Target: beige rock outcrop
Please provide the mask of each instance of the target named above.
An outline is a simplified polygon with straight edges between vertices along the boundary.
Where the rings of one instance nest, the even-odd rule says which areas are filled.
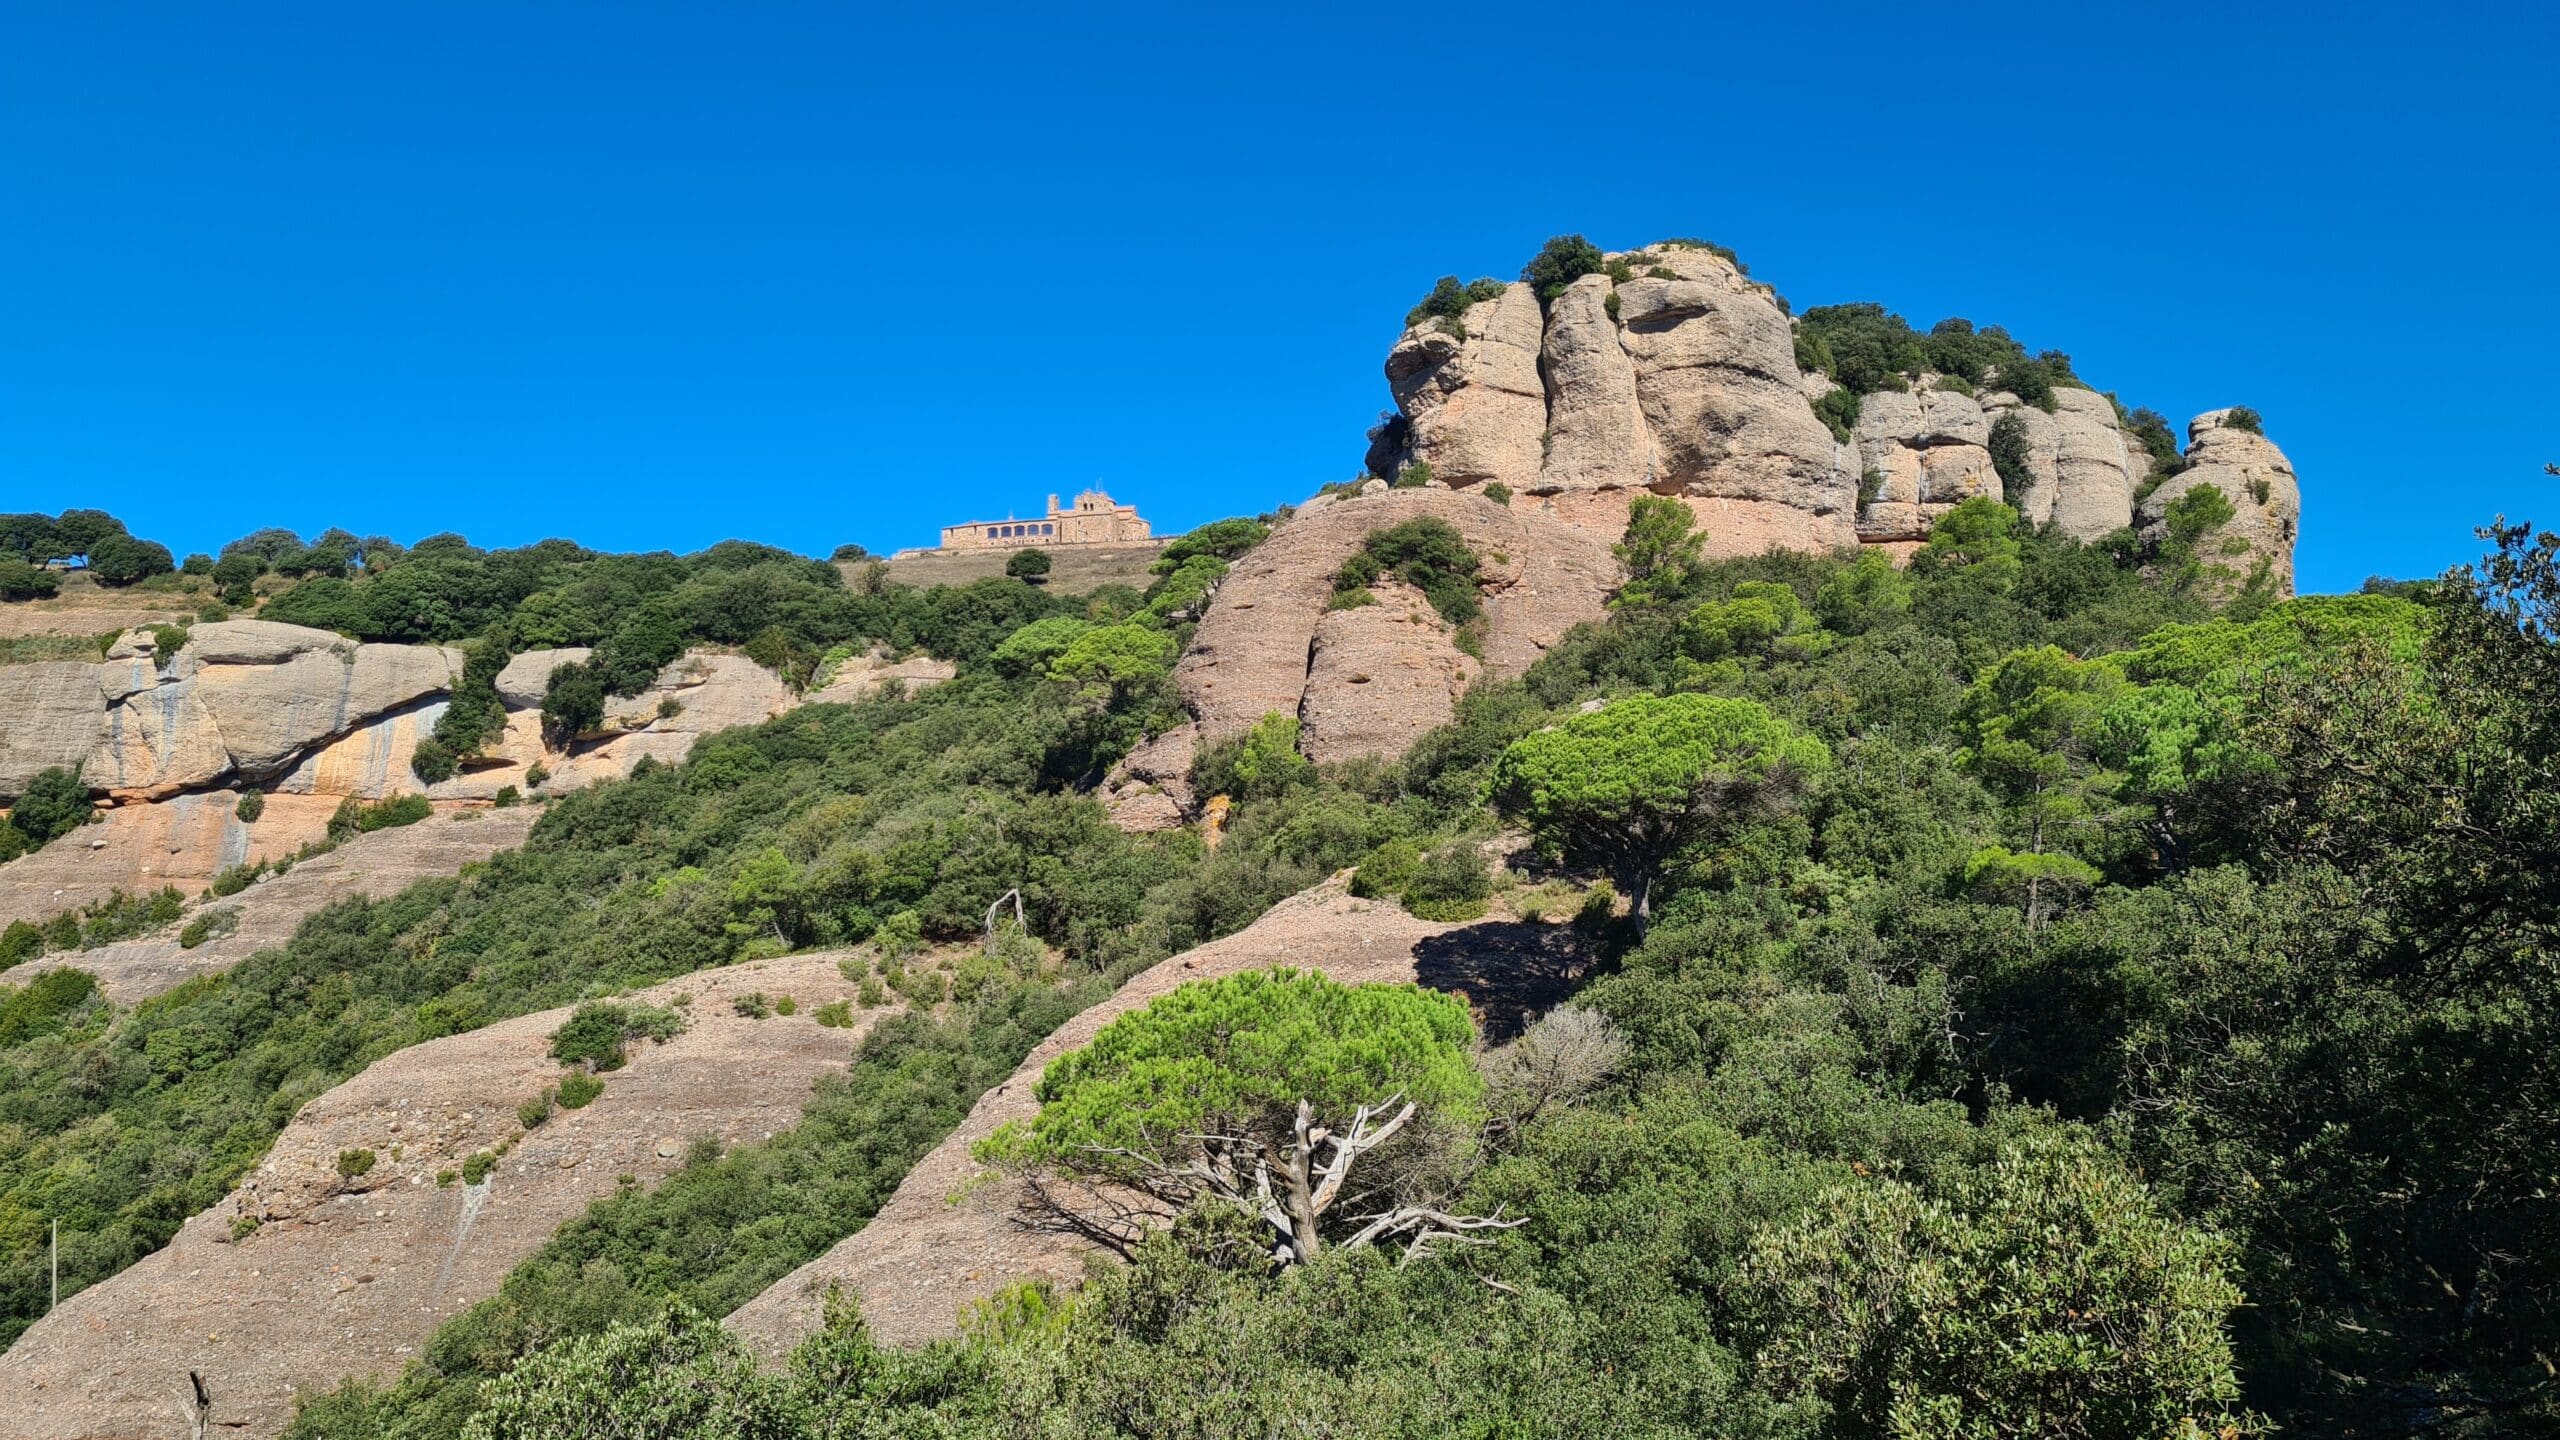
[[[1924,541],[1936,520],[1955,505],[1980,494],[2001,499],[2004,490],[1987,447],[1991,422],[1973,396],[1929,387],[1918,392],[1882,392],[1863,397],[1853,439],[1861,471],[1877,476],[1875,497],[1859,509],[1856,528],[1861,541]]]
[[[1410,461],[1428,462],[1436,481],[1464,488],[1498,480],[1520,494],[1645,491],[1721,502],[1729,538],[1710,537],[1711,553],[1739,554],[1770,541],[1820,549],[1853,544],[1857,476],[1812,410],[1806,380],[1794,364],[1791,326],[1775,295],[1714,251],[1657,245],[1619,256],[1634,277],[1614,284],[1604,275],[1583,276],[1543,308],[1525,283],[1467,310],[1460,341],[1435,320],[1409,328],[1390,353],[1386,372],[1403,421],[1371,463],[1388,474]],[[1567,503],[1548,512],[1569,523],[1605,524],[1610,509]]]
[[[2217,588],[2232,592],[2263,572],[2278,597],[2294,594],[2293,551],[2299,528],[2301,500],[2298,482],[2289,460],[2264,434],[2227,424],[2233,409],[2207,411],[2190,421],[2184,469],[2164,481],[2143,500],[2139,511],[2142,534],[2156,541],[2165,533],[2167,508],[2200,485],[2220,489],[2235,511],[2233,519],[2198,541],[2198,556],[2218,575]]]
[[[841,663],[829,677],[825,685],[807,695],[806,703],[856,703],[876,695],[894,681],[911,694],[955,678],[958,669],[953,662],[919,654],[903,660],[892,660],[885,650],[877,648]]]
[[[1976,399],[1923,381],[1915,392],[1866,395],[1849,444],[1836,443],[1812,407],[1833,385],[1795,365],[1792,322],[1776,295],[1714,250],[1665,243],[1608,257],[1627,278],[1588,275],[1569,284],[1530,321],[1535,299],[1524,283],[1467,310],[1460,339],[1439,319],[1408,327],[1386,361],[1399,418],[1380,428],[1369,463],[1382,476],[1424,461],[1437,481],[1463,488],[1498,480],[1520,493],[1549,496],[1553,518],[1599,530],[1625,509],[1624,491],[1682,496],[1711,521],[1706,553],[1720,558],[1778,547],[1825,551],[1864,541],[1904,555],[1944,510],[1972,495],[2004,495],[1987,447],[1991,422],[2010,412],[2026,430],[2030,481],[2006,497],[2034,523],[2091,540],[2132,523],[2132,492],[2148,465],[2138,445],[2129,448],[2111,401],[2090,389],[2059,387],[2049,414],[1997,391]],[[1533,355],[1542,384],[1536,409],[1522,380],[1521,357]],[[1861,508],[1860,481],[1869,470],[1881,478],[1877,493]],[[1617,498],[1611,506],[1578,501],[1587,491]],[[1540,458],[1532,465],[1525,436],[1541,435]]]
[[[189,1221],[167,1247],[65,1302],[0,1355],[0,1440],[114,1440],[186,1432],[174,1404],[191,1370],[203,1375],[214,1401],[209,1434],[273,1436],[291,1419],[294,1394],[397,1373],[440,1322],[494,1293],[509,1272],[565,1224],[627,1183],[651,1187],[676,1168],[697,1138],[732,1144],[764,1139],[798,1122],[813,1082],[844,1067],[873,1010],[851,1031],[817,1025],[816,1006],[855,993],[830,954],[810,954],[709,970],[642,991],[642,1000],[682,1008],[689,1026],[666,1044],[639,1043],[594,1102],[524,1131],[516,1107],[560,1077],[547,1045],[569,1009],[529,1015],[397,1052],[308,1104],[232,1196]],[[438,1180],[473,1153],[511,1144],[482,1187]],[[797,1015],[748,1019],[731,1002],[752,991],[799,1001]],[[350,1182],[337,1176],[336,1159],[345,1150],[372,1150],[374,1167]]]
[[[551,674],[560,667],[582,664],[593,654],[589,647],[561,647],[526,651],[512,656],[492,684],[503,704],[510,709],[538,709],[546,695]]]
[[[1098,796],[1116,826],[1136,834],[1176,828],[1194,815],[1197,801],[1189,780],[1198,745],[1197,723],[1183,723],[1140,743],[1108,774]]]
[[[1542,438],[1549,420],[1540,364],[1544,320],[1537,299],[1527,286],[1514,284],[1497,299],[1472,305],[1454,327],[1431,321],[1410,330],[1388,359],[1388,381],[1414,438],[1414,453],[1427,455],[1442,482],[1463,486],[1498,481],[1521,491],[1535,486],[1543,461]]]
[[[1450,721],[1458,698],[1484,667],[1456,646],[1452,629],[1420,593],[1401,583],[1383,582],[1371,587],[1377,603],[1325,613],[1315,629],[1300,710],[1302,750],[1311,756],[1330,758],[1353,755],[1400,756],[1423,734]]]
[[[421,879],[456,873],[466,865],[522,843],[541,813],[531,806],[511,809],[458,808],[412,824],[356,835],[329,852],[298,862],[286,873],[267,875],[232,897],[194,899],[185,918],[158,933],[89,950],[45,955],[0,973],[0,984],[17,984],[46,969],[75,968],[92,973],[111,1002],[128,1007],[194,978],[228,969],[258,950],[286,943],[304,918],[343,898],[388,896]],[[110,815],[171,828],[170,860],[186,862],[186,873],[154,872],[110,884],[95,871],[101,860],[124,851],[150,853],[152,846],[110,846],[102,851],[54,846],[0,869],[0,925],[16,919],[38,920],[101,899],[114,887],[138,894],[172,883],[192,896],[212,874],[194,830],[212,827],[221,864],[277,858],[322,835],[336,798],[271,797],[256,824],[242,826],[230,813],[231,796],[198,793],[155,805],[128,807]],[[237,928],[188,950],[177,938],[189,919],[228,910]]]
[[[1237,563],[1210,604],[1175,673],[1204,744],[1246,732],[1267,713],[1303,716],[1320,625],[1329,613],[1333,576],[1371,532],[1426,515],[1443,519],[1459,531],[1484,565],[1483,670],[1498,677],[1518,676],[1577,622],[1599,618],[1621,571],[1598,533],[1536,514],[1535,502],[1517,497],[1509,508],[1476,494],[1431,487],[1319,498],[1303,507]],[[1309,747],[1310,757],[1326,761],[1366,751],[1348,742]],[[1330,664],[1352,664],[1356,649],[1346,636]]]

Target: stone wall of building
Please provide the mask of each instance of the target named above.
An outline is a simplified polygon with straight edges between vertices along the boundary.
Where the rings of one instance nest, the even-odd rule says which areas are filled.
[[[1150,527],[1133,506],[1116,503],[1105,492],[1087,491],[1078,495],[1071,507],[1061,507],[1055,494],[1048,497],[1046,515],[1031,520],[973,521],[942,528],[941,548],[947,550],[1015,549],[1064,545],[1132,543],[1152,539]]]

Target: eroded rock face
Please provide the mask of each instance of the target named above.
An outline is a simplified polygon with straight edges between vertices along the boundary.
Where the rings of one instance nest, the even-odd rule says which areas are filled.
[[[1133,833],[1148,833],[1177,828],[1196,812],[1196,799],[1189,777],[1199,744],[1197,723],[1184,723],[1139,744],[1108,774],[1098,795],[1115,826]]]
[[[2078,387],[2057,389],[2051,414],[1998,392],[1976,399],[1924,380],[1911,391],[1867,395],[1850,443],[1837,444],[1811,407],[1832,383],[1795,365],[1792,323],[1774,293],[1710,250],[1660,244],[1613,256],[1629,279],[1583,276],[1532,317],[1535,297],[1523,283],[1467,311],[1462,342],[1431,321],[1408,329],[1390,353],[1386,372],[1405,423],[1387,428],[1370,461],[1381,475],[1424,461],[1437,481],[1465,488],[1492,481],[1554,500],[1556,518],[1597,525],[1625,506],[1589,507],[1566,497],[1644,490],[1681,497],[1724,523],[1710,527],[1709,556],[1738,556],[1774,546],[1822,551],[1864,541],[1904,555],[1944,510],[1975,494],[2004,495],[1987,447],[1991,422],[2013,412],[2027,431],[2030,482],[2006,498],[2034,522],[2091,540],[2131,523],[2133,488],[2148,466],[2125,438],[2107,397]],[[1542,383],[1535,416],[1521,381],[1520,356],[1534,356]],[[1878,493],[1861,508],[1860,481],[1871,469],[1882,478]],[[1524,436],[1543,436],[1535,462]]]
[[[825,686],[807,695],[807,703],[856,703],[876,695],[894,681],[911,694],[954,678],[958,672],[954,662],[921,655],[893,661],[884,650],[876,647],[867,654],[856,656],[837,667]]]
[[[0,1435],[15,1440],[106,1440],[171,1433],[172,1399],[191,1369],[203,1375],[214,1398],[211,1434],[273,1436],[290,1420],[296,1391],[328,1389],[349,1376],[391,1377],[444,1319],[493,1294],[513,1266],[626,1179],[651,1187],[675,1169],[698,1137],[732,1144],[761,1140],[797,1122],[814,1081],[845,1066],[864,1028],[887,1010],[862,1013],[853,1031],[818,1026],[816,1007],[855,994],[830,954],[809,954],[715,969],[656,986],[637,997],[664,1006],[689,996],[687,1030],[663,1044],[639,1043],[594,1102],[525,1131],[516,1108],[561,1076],[547,1043],[571,1011],[546,1011],[402,1050],[309,1103],[233,1195],[187,1222],[171,1244],[109,1280],[69,1298],[0,1357]],[[474,1152],[508,1147],[482,1188],[437,1179]],[[747,1019],[730,1003],[751,990],[798,1000],[797,1015]],[[374,1167],[350,1181],[339,1178],[335,1160],[345,1150],[373,1151]],[[235,1240],[237,1221],[256,1228]]]
[[[1936,520],[1953,506],[1977,495],[2003,497],[2003,488],[1987,447],[1991,422],[1975,398],[1949,390],[1926,389],[1916,393],[1884,392],[1863,397],[1852,439],[1862,473],[1872,471],[1879,478],[1874,498],[1859,509],[1856,529],[1861,541],[1924,541]]]
[[[2167,508],[2198,486],[2219,488],[2235,510],[2234,518],[2200,540],[2197,551],[2226,593],[2237,589],[2262,572],[2281,598],[2293,595],[2293,547],[2298,534],[2301,509],[2299,484],[2287,457],[2262,434],[2228,425],[2232,409],[2218,409],[2199,415],[2189,423],[2186,467],[2153,490],[2140,505],[2140,526],[2146,538],[2157,539],[2165,533]]]
[[[1427,515],[1443,519],[1459,531],[1485,567],[1483,670],[1501,678],[1520,674],[1575,623],[1598,618],[1621,572],[1606,543],[1595,532],[1536,513],[1536,502],[1515,498],[1512,509],[1475,494],[1430,487],[1321,498],[1303,507],[1237,563],[1213,599],[1175,673],[1204,744],[1242,734],[1269,713],[1298,716],[1319,687],[1311,683],[1319,628],[1335,613],[1328,610],[1334,574],[1374,531]],[[1370,752],[1345,738],[1345,749],[1320,742],[1306,751],[1319,761]],[[1340,631],[1336,660],[1355,652],[1359,623]],[[1622,511],[1611,537],[1624,530]]]
[[[1442,481],[1461,486],[1496,481],[1521,489],[1532,485],[1540,467],[1547,410],[1540,360],[1544,321],[1536,298],[1526,286],[1513,285],[1498,299],[1473,305],[1460,322],[1467,336],[1461,340],[1434,322],[1412,329],[1388,360],[1388,381],[1415,439],[1413,450],[1428,456]]]
[[[1450,721],[1458,698],[1484,667],[1457,647],[1453,630],[1418,591],[1398,583],[1382,583],[1371,587],[1377,603],[1324,613],[1315,630],[1300,711],[1302,751],[1321,760],[1356,755],[1399,756],[1423,734]]]
[[[1805,378],[1794,365],[1791,323],[1773,295],[1720,256],[1702,249],[1660,246],[1621,255],[1636,277],[1614,285],[1601,274],[1578,279],[1544,308],[1525,283],[1468,309],[1463,342],[1432,321],[1408,329],[1388,357],[1387,376],[1405,421],[1402,449],[1372,461],[1391,471],[1410,461],[1428,462],[1437,481],[1462,488],[1498,480],[1519,494],[1555,497],[1589,492],[1640,491],[1792,509],[1803,520],[1764,515],[1732,528],[1738,542],[1776,534],[1816,548],[1853,543],[1857,476],[1811,409]],[[1569,503],[1549,512],[1573,523],[1595,512]],[[1711,537],[1713,554],[1744,554]]]
[[[196,626],[175,656],[161,660],[120,643],[118,656],[95,664],[10,667],[0,691],[0,793],[14,793],[44,767],[76,766],[91,787],[125,798],[157,798],[226,781],[264,785],[280,781],[316,748],[449,690],[460,669],[460,652],[442,647],[356,644],[328,632],[260,621],[227,621]]]

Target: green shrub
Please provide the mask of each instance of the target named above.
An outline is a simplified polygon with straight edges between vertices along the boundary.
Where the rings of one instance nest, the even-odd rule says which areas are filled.
[[[2027,424],[2015,410],[2003,410],[1990,426],[1987,446],[1997,475],[2003,483],[2005,497],[2013,506],[2035,485],[2035,477],[2032,468],[2032,443]]]
[[[452,779],[459,769],[459,761],[452,749],[430,734],[418,740],[414,749],[411,762],[412,772],[421,782],[432,785]]]
[[[219,907],[201,913],[180,930],[179,942],[182,949],[191,950],[211,940],[221,938],[235,932],[241,916],[237,907]]]
[[[460,1176],[465,1184],[474,1185],[481,1183],[495,1169],[499,1158],[490,1150],[480,1150],[465,1158],[460,1168]]]
[[[1419,918],[1443,923],[1471,921],[1484,915],[1491,892],[1491,876],[1479,848],[1472,841],[1460,840],[1439,847],[1423,857],[1401,894],[1403,908]]]
[[[510,808],[521,803],[521,794],[515,785],[501,786],[492,799],[493,807],[501,809]]]
[[[1936,389],[1973,398],[1977,393],[1973,383],[1960,375],[1941,374],[1934,383]]]
[[[1876,502],[1882,495],[1887,479],[1883,472],[1870,465],[1862,470],[1859,484],[1857,506],[1862,512]]]
[[[214,898],[227,898],[243,891],[265,874],[269,867],[265,861],[230,866],[217,873],[209,884],[208,891]]]
[[[1551,238],[1523,270],[1521,280],[1532,287],[1542,301],[1552,302],[1576,279],[1602,271],[1604,260],[1598,248],[1579,234]]]
[[[2168,536],[2177,544],[2191,546],[2206,534],[2227,524],[2237,516],[2237,507],[2217,485],[2197,483],[2167,505],[2162,512]]]
[[[241,792],[235,802],[233,814],[235,819],[244,824],[254,823],[262,815],[265,803],[264,791],[252,788]]]
[[[337,1154],[334,1167],[336,1174],[343,1180],[357,1179],[371,1172],[376,1166],[377,1156],[371,1149],[344,1149]]]
[[[536,1129],[548,1120],[554,1111],[556,1091],[547,1087],[536,1095],[520,1103],[517,1112],[521,1124],[527,1130]]]
[[[1604,312],[1613,321],[1619,319],[1621,314],[1621,300],[1617,291],[1613,289],[1605,295],[1603,303]]]
[[[1346,560],[1333,581],[1337,594],[1362,589],[1389,572],[1423,592],[1438,613],[1454,626],[1463,626],[1483,613],[1477,589],[1481,563],[1455,528],[1434,517],[1421,517],[1369,534],[1362,549]]]
[[[1862,408],[1859,394],[1847,388],[1836,388],[1826,392],[1812,403],[1812,409],[1837,441],[1844,444],[1850,441]]]
[[[1485,484],[1481,493],[1488,499],[1498,504],[1508,507],[1513,495],[1511,488],[1503,482],[1495,481]]]
[[[1420,846],[1413,839],[1400,837],[1381,843],[1361,859],[1349,883],[1350,893],[1360,898],[1380,899],[1400,897],[1408,885],[1412,884],[1421,866],[1422,854]]]
[[[1413,462],[1405,465],[1400,469],[1393,482],[1394,488],[1423,488],[1429,486],[1434,478],[1433,470],[1428,462]]]
[[[813,1017],[820,1026],[830,1028],[848,1028],[852,1025],[851,1004],[845,1000],[837,1000],[823,1004],[813,1013]]]
[[[2264,435],[2262,416],[2252,408],[2245,406],[2235,406],[2226,411],[2221,422],[2223,427]]]
[[[154,643],[154,658],[159,667],[165,671],[188,641],[188,632],[184,626],[170,624],[156,624],[149,627]]]
[[[0,556],[0,601],[14,601],[50,598],[58,593],[59,581],[51,571],[12,556]]]
[[[755,991],[734,997],[732,1001],[732,1009],[739,1017],[760,1020],[772,1015],[772,1008],[763,992]]]
[[[559,1105],[565,1109],[582,1109],[603,1093],[604,1083],[585,1070],[573,1070],[563,1074],[556,1093]]]
[[[538,790],[551,778],[551,774],[541,762],[537,761],[528,765],[524,774],[524,785],[529,790]]]
[[[578,1006],[552,1037],[550,1055],[566,1064],[582,1064],[596,1071],[611,1071],[625,1063],[627,1042],[643,1038],[663,1042],[683,1030],[683,1019],[670,1009],[634,1002],[588,1001]]]
[[[1015,552],[1006,562],[1004,574],[1033,584],[1044,581],[1053,568],[1053,559],[1045,549],[1025,548]]]
[[[25,837],[31,848],[39,848],[93,820],[95,811],[75,769],[51,767],[36,773],[12,805],[9,819],[12,826]]]
[[[1315,767],[1298,749],[1301,727],[1298,717],[1276,712],[1267,714],[1242,736],[1203,748],[1193,765],[1192,782],[1199,795],[1227,795],[1236,800],[1270,800],[1315,782]]]
[[[1424,299],[1408,312],[1404,322],[1409,328],[1432,318],[1459,319],[1471,305],[1499,298],[1507,287],[1499,280],[1483,278],[1462,286],[1455,275],[1441,277]]]

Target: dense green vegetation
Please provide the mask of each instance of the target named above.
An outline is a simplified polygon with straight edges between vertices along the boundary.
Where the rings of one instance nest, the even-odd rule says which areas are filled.
[[[1995,325],[1977,330],[1969,320],[1953,317],[1940,321],[1924,334],[1879,304],[1861,302],[1809,308],[1798,320],[1795,345],[1798,366],[1809,373],[1820,371],[1839,383],[1852,397],[1887,390],[1904,390],[1924,371],[1954,378],[1970,392],[1975,387],[1996,387],[2050,412],[2054,407],[2052,392],[2056,385],[2078,385],[2067,356],[2055,350],[2032,356],[2005,330]],[[1854,424],[1858,410],[1853,400],[1839,404],[1848,424]],[[1835,415],[1825,415],[1837,433],[1846,428]]]
[[[1030,1295],[989,1315],[971,1338],[908,1356],[875,1351],[846,1316],[781,1377],[753,1372],[697,1316],[652,1314],[542,1355],[493,1391],[481,1433],[554,1436],[674,1398],[786,1434],[1437,1434],[2152,1435],[2282,1427],[2320,1434],[2509,1433],[2555,1423],[2545,1369],[2560,1284],[2538,1156],[2552,1153],[2550,954],[2560,782],[2560,540],[2503,531],[2499,555],[2424,594],[2296,601],[2216,619],[2194,591],[2142,575],[2135,556],[2022,533],[1992,505],[1954,514],[1909,569],[1787,555],[1708,566],[1675,537],[1629,535],[1643,589],[1515,684],[1484,686],[1393,772],[1300,775],[1236,793],[1239,836],[1325,812],[1392,816],[1436,794],[1441,835],[1478,823],[1493,779],[1596,727],[1546,728],[1591,695],[1693,697],[1756,707],[1832,756],[1671,848],[1648,929],[1590,927],[1614,957],[1582,991],[1580,1041],[1490,1052],[1474,1140],[1413,1167],[1457,1215],[1526,1217],[1492,1244],[1399,1266],[1391,1253],[1329,1251],[1275,1271],[1210,1203],[1065,1303]],[[1498,1099],[1494,1076],[1556,1075],[1592,1052],[1577,1081]]]
[[[1194,780],[1234,802],[1225,844],[1121,836],[1079,791],[1171,707],[1166,668],[1224,550],[1173,557],[1152,593],[1073,607],[889,596],[867,624],[967,613],[960,679],[915,699],[818,708],[706,740],[687,764],[556,802],[526,849],[464,877],[323,913],[290,945],[120,1017],[55,978],[0,997],[0,1257],[13,1328],[41,1306],[27,1283],[39,1218],[65,1212],[66,1285],[110,1273],[220,1191],[304,1098],[387,1049],[544,1005],[596,1000],[567,1057],[600,1068],[634,1017],[602,1006],[626,986],[783,949],[868,942],[882,959],[976,933],[987,898],[1020,886],[1039,945],[965,977],[910,963],[894,988],[949,1005],[883,1021],[795,1128],[602,1204],[436,1337],[398,1382],[319,1397],[298,1435],[1861,1435],[2526,1434],[2560,1426],[2546,1358],[2560,1349],[2560,1245],[2548,1199],[2560,1096],[2552,951],[2560,919],[2560,537],[2501,529],[2490,558],[2433,586],[2216,609],[2195,575],[2210,499],[2173,510],[2162,549],[2034,534],[1993,501],[1958,506],[1903,571],[1874,555],[1705,561],[1682,507],[1639,505],[1619,552],[1632,577],[1605,623],[1576,629],[1520,681],[1481,684],[1399,764],[1311,767],[1284,715],[1201,755]],[[868,1218],[908,1166],[1047,1030],[1141,964],[1242,924],[1279,896],[1356,862],[1363,890],[1421,908],[1476,888],[1571,887],[1582,988],[1520,1038],[1465,1060],[1448,1001],[1261,979],[1150,1008],[1043,1082],[1057,1112],[987,1155],[1043,1174],[1209,1132],[1284,1164],[1300,1099],[1347,1135],[1399,1091],[1418,1117],[1360,1162],[1360,1218],[1416,1206],[1461,1227],[1426,1245],[1335,1243],[1366,1228],[1343,1208],[1290,1247],[1215,1184],[1166,1193],[1181,1215],[1071,1297],[1017,1293],[954,1343],[884,1352],[844,1312],[781,1373],[761,1372],[710,1322]],[[1370,561],[1453,590],[1473,582],[1437,536],[1405,536]],[[1497,880],[1474,844],[1508,816],[1534,847]],[[1939,327],[1922,360],[1947,374],[1985,337]],[[1900,364],[1892,328],[1856,316],[1842,334]]]
[[[124,522],[102,510],[73,508],[56,515],[33,513],[0,515],[0,600],[45,598],[57,592],[58,582],[43,566],[68,563],[84,567],[101,585],[124,586],[176,571],[176,561],[166,546],[130,535]]]

